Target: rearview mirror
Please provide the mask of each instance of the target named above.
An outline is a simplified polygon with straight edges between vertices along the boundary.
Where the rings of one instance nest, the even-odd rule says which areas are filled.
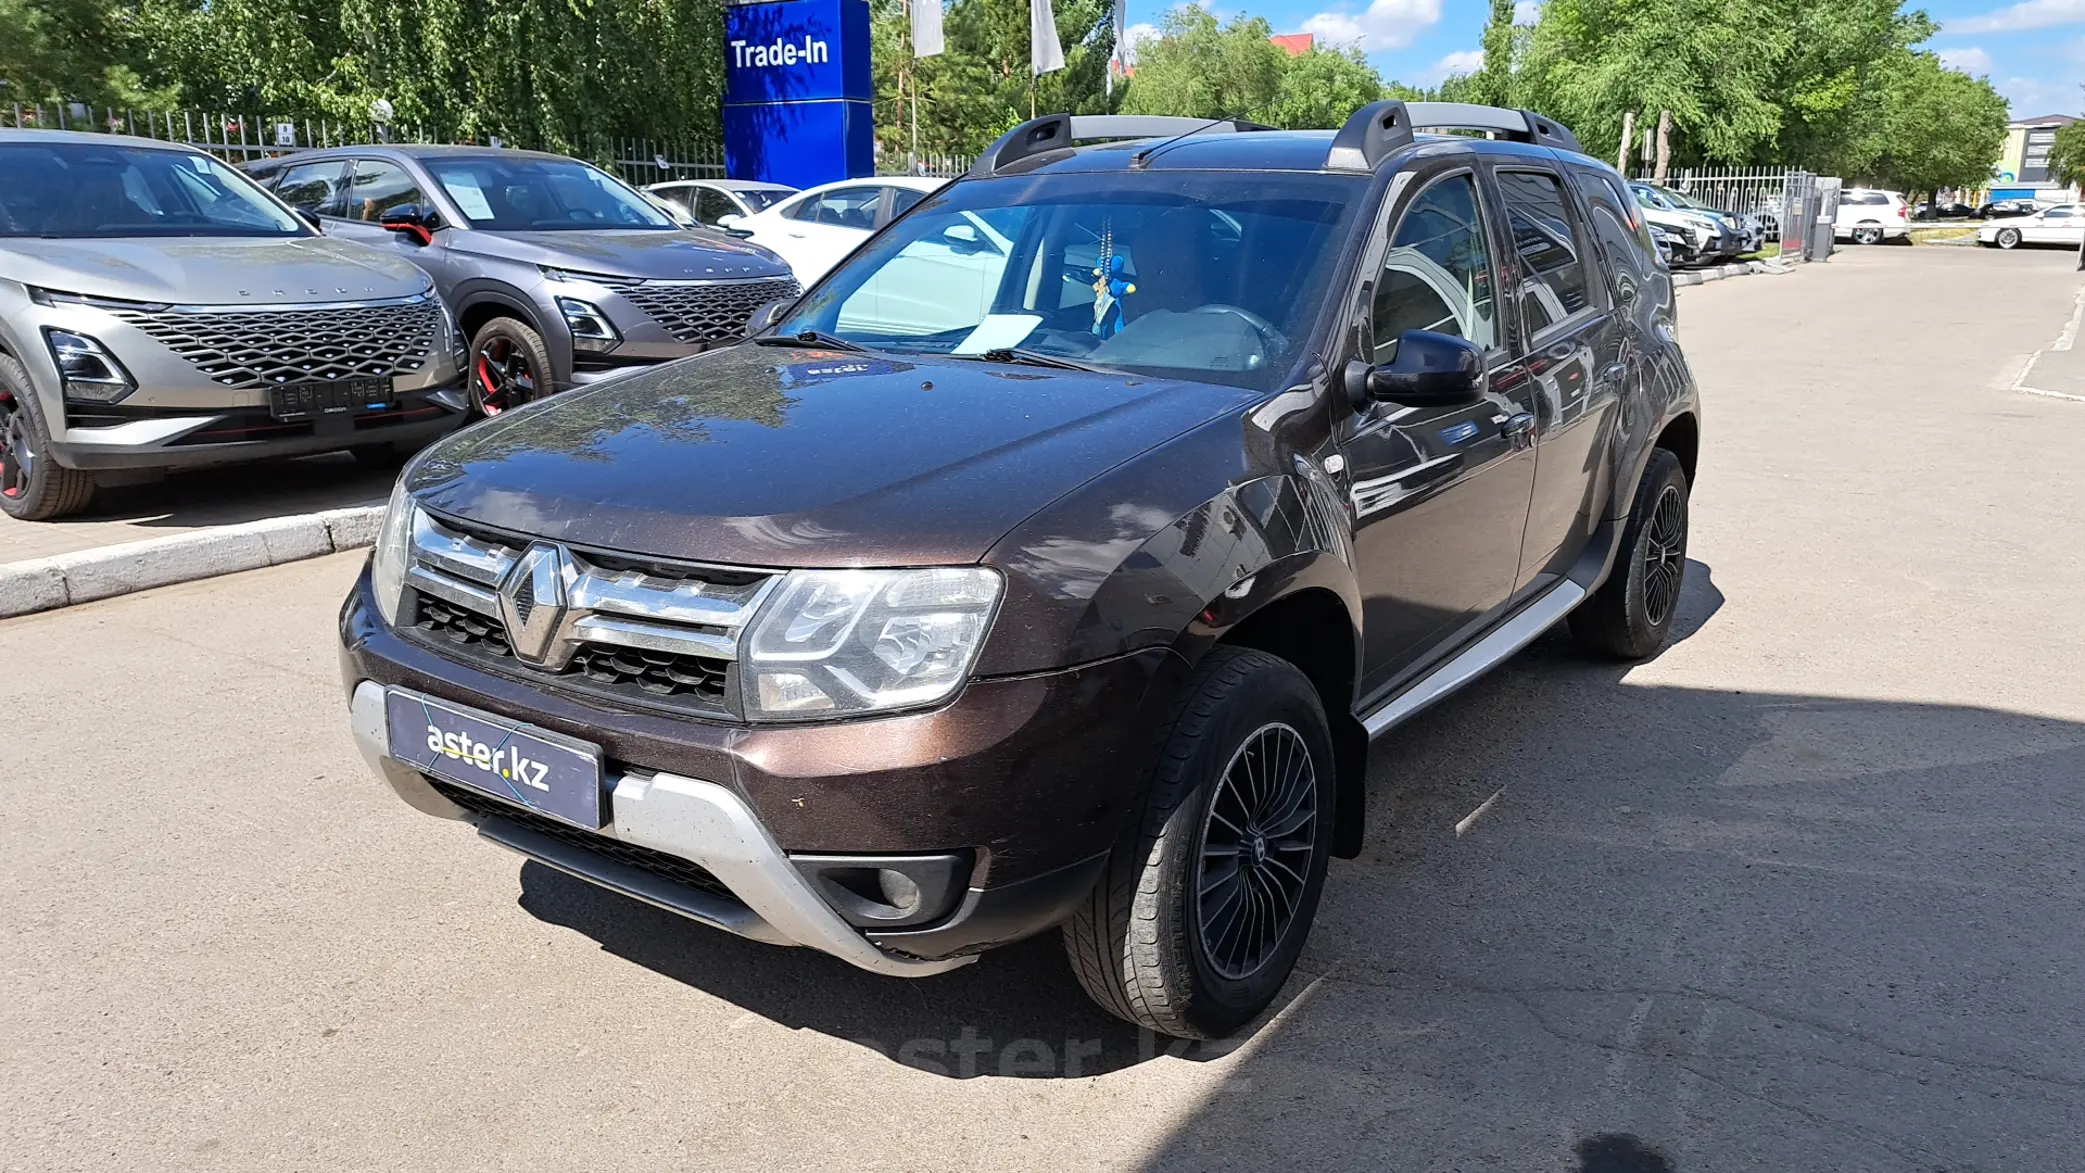
[[[440,227],[439,219],[431,209],[417,203],[408,203],[393,206],[380,214],[380,224],[384,228],[410,238],[423,246],[431,244],[434,231]]]
[[[758,336],[773,327],[780,319],[787,308],[791,303],[791,299],[778,299],[760,306],[749,318],[744,329],[744,336],[748,338]]]
[[[1472,404],[1481,400],[1488,383],[1482,349],[1466,338],[1414,328],[1401,335],[1391,362],[1370,367],[1357,362],[1349,364],[1346,377],[1348,393],[1358,410],[1377,400],[1415,407],[1451,407]]]

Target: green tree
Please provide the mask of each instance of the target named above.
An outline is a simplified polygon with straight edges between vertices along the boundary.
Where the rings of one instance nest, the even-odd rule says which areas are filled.
[[[1885,184],[1912,193],[1930,194],[1941,188],[1973,187],[1986,182],[2003,147],[2008,119],[2008,105],[1986,80],[1946,68],[1933,53],[1909,52],[1892,68],[1885,87],[1880,136],[1881,148],[1870,173]]]
[[[0,99],[27,104],[81,101],[96,105],[117,105],[153,108],[169,105],[176,95],[171,89],[153,86],[140,74],[149,40],[136,5],[115,0],[0,0],[0,80],[7,82]]]
[[[2049,165],[2052,176],[2059,183],[2068,185],[2085,183],[2085,122],[2077,122],[2057,129],[2049,158]]]
[[[1339,50],[1317,48],[1286,61],[1275,95],[1265,113],[1268,124],[1295,129],[1337,129],[1356,109],[1385,97],[1383,79],[1355,48]]]
[[[1235,117],[1262,122],[1272,120],[1288,60],[1286,52],[1271,42],[1272,28],[1264,18],[1240,16],[1221,26],[1213,13],[1195,3],[1169,10],[1161,23],[1159,36],[1139,47],[1136,71],[1122,105],[1125,112],[1209,118]]]
[[[1028,0],[955,0],[944,13],[945,53],[926,59],[912,58],[907,11],[902,0],[876,0],[872,13],[877,134],[887,159],[903,159],[910,148],[914,86],[918,95],[919,146],[923,154],[979,152],[1001,134],[1036,112],[1106,113],[1114,107],[1106,87],[1106,63],[1114,47],[1108,0],[1061,0],[1053,6],[1067,67],[1032,80]]]

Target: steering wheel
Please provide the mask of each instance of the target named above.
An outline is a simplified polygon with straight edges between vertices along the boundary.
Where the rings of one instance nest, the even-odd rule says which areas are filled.
[[[1255,329],[1274,353],[1285,353],[1288,348],[1288,339],[1266,319],[1257,314],[1238,306],[1226,303],[1211,303],[1196,307],[1191,313],[1225,312],[1240,317]]]

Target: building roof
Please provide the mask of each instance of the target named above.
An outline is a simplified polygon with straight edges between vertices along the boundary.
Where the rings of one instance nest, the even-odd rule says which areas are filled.
[[[2009,124],[2013,127],[2039,127],[2068,125],[2079,121],[2078,117],[2062,114],[2049,114],[2033,118],[2015,120]]]
[[[1270,37],[1271,42],[1283,49],[1290,56],[1300,56],[1314,50],[1314,33],[1298,33],[1296,34],[1279,34]]]

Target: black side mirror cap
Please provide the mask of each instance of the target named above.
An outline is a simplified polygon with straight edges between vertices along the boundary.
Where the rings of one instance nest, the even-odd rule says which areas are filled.
[[[744,337],[751,338],[763,334],[774,326],[781,318],[784,312],[792,302],[788,299],[777,299],[761,306],[753,312],[747,321],[744,330]]]
[[[323,223],[319,216],[312,210],[300,207],[292,209],[294,213],[312,229],[316,232],[323,233],[324,229]]]
[[[1348,394],[1358,411],[1373,402],[1389,402],[1412,407],[1455,407],[1480,402],[1488,385],[1483,349],[1466,338],[1414,328],[1401,334],[1395,355],[1389,363],[1372,366],[1353,361],[1345,371]]]
[[[434,231],[441,226],[438,218],[432,209],[416,203],[408,203],[394,206],[382,212],[379,219],[381,227],[411,238],[422,246],[431,245]]]

